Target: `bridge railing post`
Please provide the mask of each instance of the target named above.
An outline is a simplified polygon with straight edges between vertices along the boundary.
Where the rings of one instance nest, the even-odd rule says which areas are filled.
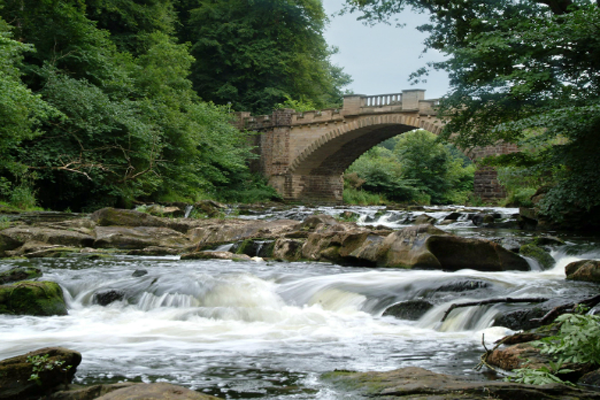
[[[409,90],[402,90],[402,110],[419,110],[419,101],[424,100],[425,98],[425,90],[421,89],[413,89]]]
[[[347,95],[343,97],[343,109],[345,114],[359,114],[362,107],[366,106],[365,105],[366,95],[354,94],[352,95]]]

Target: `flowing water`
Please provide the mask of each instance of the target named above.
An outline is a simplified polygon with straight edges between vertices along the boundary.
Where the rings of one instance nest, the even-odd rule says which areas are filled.
[[[489,298],[520,297],[581,298],[596,290],[593,285],[564,281],[564,265],[579,259],[600,259],[600,244],[591,238],[567,237],[568,245],[555,249],[556,268],[543,271],[532,261],[532,271],[486,273],[469,270],[454,272],[381,269],[345,267],[322,263],[236,262],[217,260],[180,260],[176,257],[119,257],[93,260],[84,258],[21,260],[0,260],[0,271],[24,264],[42,268],[45,280],[57,281],[63,288],[68,301],[69,315],[52,317],[0,316],[0,359],[49,346],[61,346],[82,352],[83,360],[77,371],[76,382],[86,384],[126,381],[170,382],[223,398],[312,399],[339,399],[345,396],[319,377],[322,373],[335,370],[381,371],[411,366],[423,367],[434,371],[485,378],[473,370],[483,349],[481,343],[483,333],[488,344],[510,332],[507,328],[491,326],[496,314],[513,306],[509,304],[455,309],[442,325],[442,317],[450,304]],[[405,300],[428,299],[436,305],[418,321],[407,321],[381,315],[388,306]],[[457,222],[441,227],[464,235],[520,240],[529,232],[476,229],[471,222],[459,218]],[[361,223],[386,224],[397,229],[407,222],[395,212],[375,216],[377,209],[351,209],[361,215]],[[124,293],[125,297],[106,306],[97,305],[96,294],[112,290]],[[473,290],[458,292],[443,289],[454,284],[474,280],[483,284]],[[445,209],[430,209],[427,213],[441,219],[451,211]],[[135,277],[131,274],[140,268],[147,271],[147,275]],[[345,210],[320,208],[318,212],[337,213]],[[301,216],[315,210],[297,209],[294,215]],[[269,213],[260,218],[279,218],[283,216]],[[509,216],[515,210],[495,210]]]

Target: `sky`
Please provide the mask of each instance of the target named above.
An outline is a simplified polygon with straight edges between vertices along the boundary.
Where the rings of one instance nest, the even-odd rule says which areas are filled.
[[[429,50],[423,55],[425,34],[418,31],[415,27],[428,22],[428,16],[409,11],[405,11],[399,15],[399,22],[407,25],[403,29],[381,23],[371,27],[356,20],[358,14],[339,16],[330,16],[342,8],[344,0],[323,0],[325,11],[330,17],[330,23],[325,32],[324,36],[329,45],[336,46],[340,52],[332,56],[333,64],[343,67],[344,71],[352,76],[354,81],[347,88],[358,94],[370,95],[398,93],[408,89],[425,89],[425,99],[434,99],[443,96],[448,90],[448,75],[444,72],[432,71],[425,82],[413,86],[408,80],[411,73],[424,66],[430,61],[443,61],[443,55],[435,50]]]

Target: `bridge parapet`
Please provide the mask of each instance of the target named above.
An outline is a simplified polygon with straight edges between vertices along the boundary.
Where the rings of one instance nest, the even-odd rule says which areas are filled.
[[[237,128],[244,129],[262,131],[277,127],[288,126],[292,127],[302,125],[319,123],[342,122],[348,117],[367,115],[397,113],[415,113],[425,116],[435,116],[437,113],[436,109],[439,104],[439,99],[424,99],[425,90],[417,89],[413,90],[405,90],[401,93],[374,95],[344,95],[343,108],[331,108],[301,112],[297,112],[292,109],[277,109],[270,115],[253,116],[247,112],[237,112]]]

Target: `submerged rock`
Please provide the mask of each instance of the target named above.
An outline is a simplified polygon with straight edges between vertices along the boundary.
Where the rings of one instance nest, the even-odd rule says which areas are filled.
[[[12,284],[0,286],[0,314],[27,315],[40,316],[67,315],[67,310],[61,287],[56,282],[38,281],[24,281]]]
[[[535,259],[543,269],[550,269],[554,266],[556,262],[552,256],[546,251],[540,247],[532,244],[527,245],[520,246],[519,253],[523,256],[529,257]]]
[[[47,395],[53,390],[71,382],[80,363],[82,358],[80,353],[59,347],[41,349],[22,355],[0,361],[0,400],[22,400],[30,398],[35,399],[41,398]],[[34,362],[37,366],[34,372]]]
[[[600,261],[592,260],[580,260],[569,264],[565,267],[566,279],[598,283],[600,283]]]
[[[433,306],[433,304],[427,301],[423,300],[408,300],[393,305],[389,307],[383,312],[382,316],[392,316],[399,319],[409,320],[414,321],[418,320],[430,310]]]
[[[105,306],[113,302],[123,300],[125,297],[125,292],[118,290],[106,290],[108,291],[98,292],[93,295],[93,302],[102,306]]]

